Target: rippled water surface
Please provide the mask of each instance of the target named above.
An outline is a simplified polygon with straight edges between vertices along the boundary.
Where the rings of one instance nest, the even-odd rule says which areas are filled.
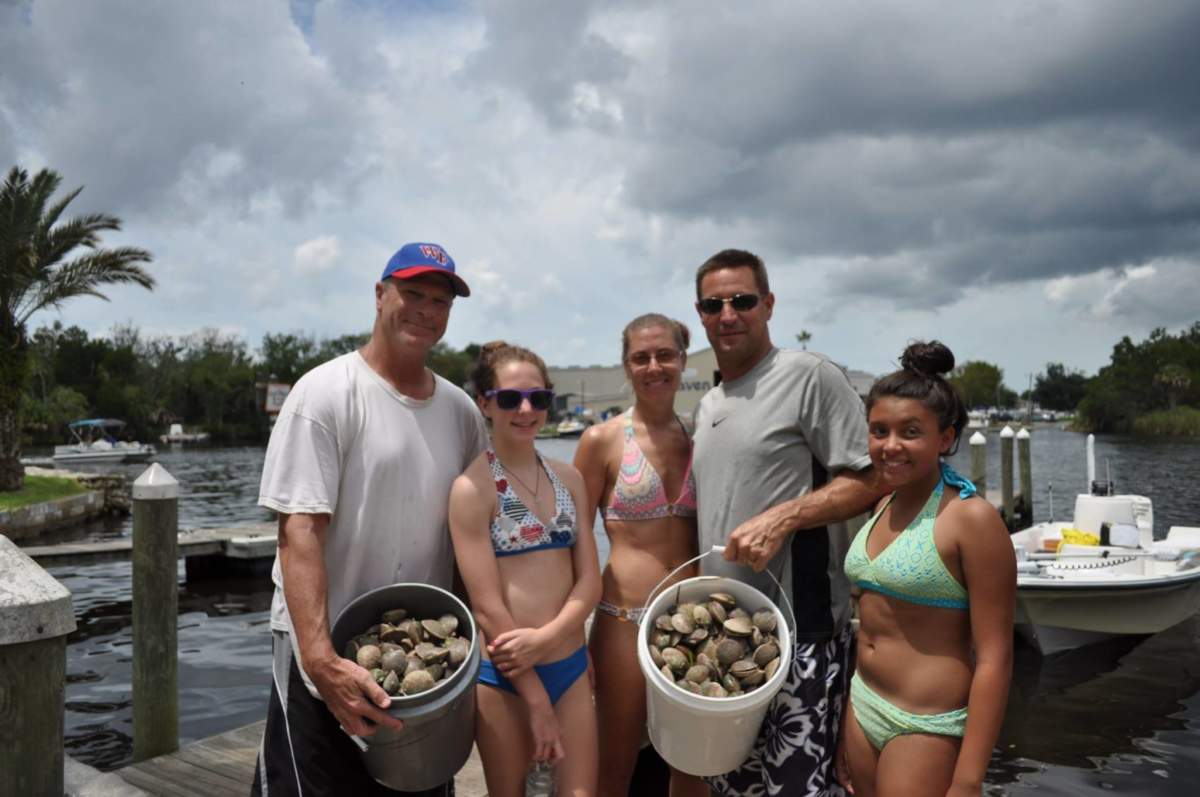
[[[1004,728],[989,771],[989,795],[1191,795],[1200,793],[1200,618],[1195,618],[1148,639],[1122,639],[1045,660],[1018,642],[1013,688]],[[250,723],[264,717],[270,678],[268,613],[271,591],[268,577],[186,583],[181,562],[179,630],[180,735],[187,742]],[[70,755],[105,770],[129,763],[131,753],[130,564],[126,563],[51,570],[72,591],[79,628],[67,641],[66,745]],[[1111,437],[1097,439],[1097,471],[1103,478],[1106,461],[1118,491],[1148,495],[1154,501],[1155,523],[1160,537],[1172,525],[1200,526],[1200,443]],[[254,505],[264,449],[254,448],[167,449],[157,459],[181,482],[180,526],[209,527],[268,521],[271,516]],[[1036,518],[1048,517],[1052,483],[1055,517],[1066,520],[1084,483],[1084,436],[1053,429],[1038,429],[1032,438]],[[130,535],[129,519],[60,533],[54,539],[101,538]],[[546,454],[570,460],[575,441],[539,441]],[[994,490],[999,478],[999,441],[989,435],[989,481]],[[970,472],[970,455],[966,445],[953,462],[965,474]],[[597,535],[602,559],[608,555],[602,532]],[[128,469],[133,478],[144,466]]]

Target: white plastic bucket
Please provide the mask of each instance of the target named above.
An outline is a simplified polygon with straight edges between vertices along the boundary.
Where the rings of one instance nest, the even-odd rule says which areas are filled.
[[[770,703],[782,687],[788,675],[793,654],[792,630],[781,610],[756,588],[734,579],[714,576],[699,576],[678,583],[665,590],[650,602],[639,629],[638,659],[647,687],[647,721],[650,740],[662,758],[675,769],[698,776],[714,776],[736,769],[749,756]],[[674,604],[704,600],[713,592],[725,592],[735,597],[739,606],[750,612],[769,607],[775,612],[782,659],[781,665],[772,677],[755,690],[738,697],[712,698],[688,692],[668,682],[650,657],[647,643],[656,618]]]

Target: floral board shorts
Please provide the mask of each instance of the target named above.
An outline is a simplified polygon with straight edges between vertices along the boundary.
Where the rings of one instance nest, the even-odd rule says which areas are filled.
[[[826,640],[796,643],[789,675],[781,690],[771,703],[750,756],[739,768],[719,776],[705,779],[709,786],[723,797],[767,797],[777,795],[804,797],[844,797],[845,793],[833,775],[841,720],[851,673],[852,633],[848,625],[842,632]]]

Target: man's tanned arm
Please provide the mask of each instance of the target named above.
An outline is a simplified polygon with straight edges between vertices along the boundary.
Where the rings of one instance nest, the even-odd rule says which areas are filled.
[[[869,510],[886,494],[887,490],[874,467],[859,471],[840,471],[825,486],[797,498],[781,503],[746,521],[733,531],[726,544],[724,559],[752,567],[757,572],[761,572],[781,548],[789,534],[799,530],[821,527],[831,523],[844,521]]]

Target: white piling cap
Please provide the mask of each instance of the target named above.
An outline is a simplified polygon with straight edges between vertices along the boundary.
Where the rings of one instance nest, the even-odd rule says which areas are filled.
[[[1016,438],[1019,440],[1027,440],[1031,437],[1029,430],[1023,426],[1020,431],[1017,433]]]
[[[1013,438],[1015,434],[1013,430],[1010,425],[1005,425],[1000,434],[1000,438]]]
[[[63,636],[76,630],[71,593],[5,536],[0,534],[0,647]]]
[[[969,439],[969,444],[973,446],[986,445],[987,441],[985,436],[980,432],[976,430]]]
[[[157,463],[153,463],[136,479],[132,487],[132,498],[136,500],[162,500],[177,499],[179,492],[178,482],[167,470]]]

